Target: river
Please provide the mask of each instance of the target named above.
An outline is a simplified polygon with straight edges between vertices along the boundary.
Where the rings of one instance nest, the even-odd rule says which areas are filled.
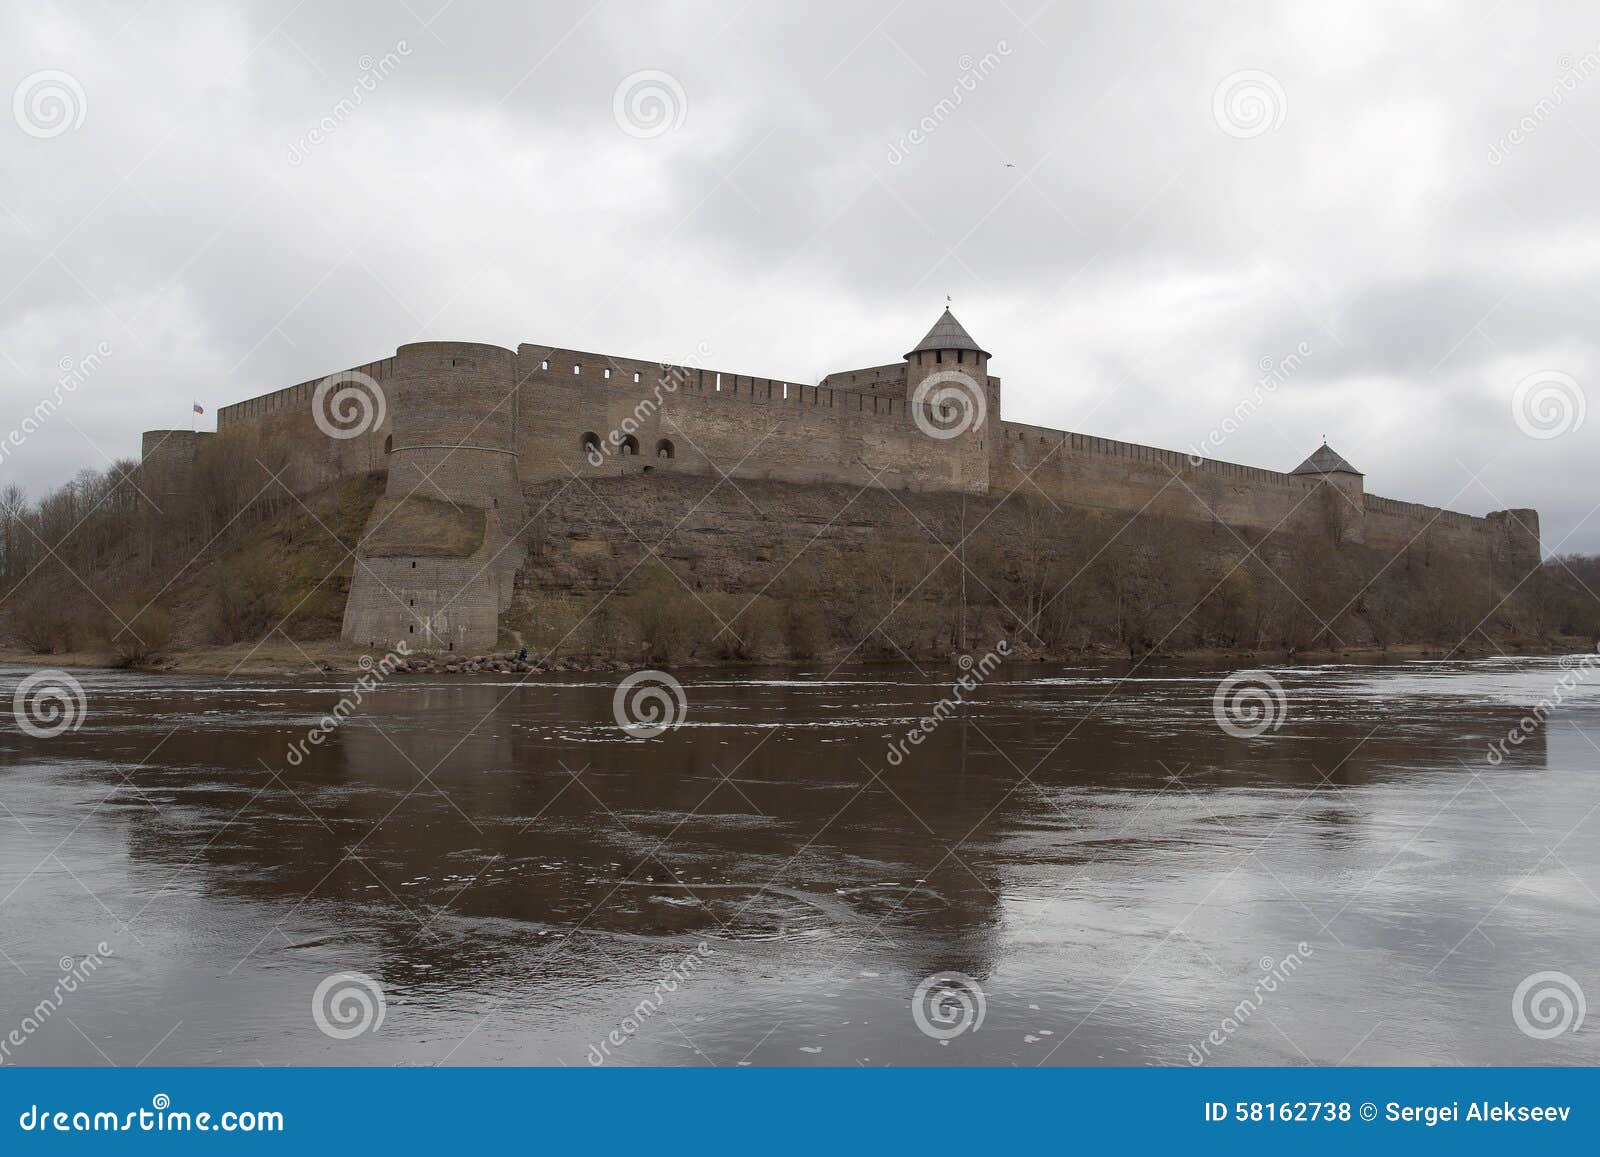
[[[1000,665],[951,711],[953,671],[902,669],[684,671],[675,728],[644,738],[617,725],[614,676],[390,676],[311,743],[306,740],[352,686],[351,675],[234,679],[82,671],[78,728],[39,738],[0,718],[0,1025],[3,1059],[16,1064],[1052,1065],[1600,1063],[1600,1032],[1576,1028],[1579,992],[1600,993],[1600,671],[1586,661],[1514,658],[1274,667],[1265,718],[1219,724],[1215,691],[1230,669],[1191,664]],[[28,671],[0,668],[4,705]]]

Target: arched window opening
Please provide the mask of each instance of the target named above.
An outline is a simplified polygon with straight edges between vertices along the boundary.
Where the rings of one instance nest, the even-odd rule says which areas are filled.
[[[580,451],[586,455],[600,454],[600,438],[593,432],[585,432],[580,438]]]
[[[619,448],[622,454],[629,456],[636,456],[639,452],[639,444],[636,438],[632,435],[626,435],[622,440]]]
[[[656,450],[656,458],[673,459],[675,456],[675,448],[672,442],[667,439],[662,439],[657,443]]]
[[[393,452],[393,435],[391,434],[385,437],[384,448],[385,455]]]

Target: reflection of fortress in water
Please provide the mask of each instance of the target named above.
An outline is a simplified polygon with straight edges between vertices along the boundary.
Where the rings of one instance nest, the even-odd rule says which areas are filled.
[[[486,719],[502,689],[461,683],[413,686],[398,678],[284,778],[289,790],[269,787],[224,838],[195,849],[173,841],[152,815],[132,819],[131,852],[168,875],[198,855],[207,888],[263,905],[262,916],[298,932],[338,915],[379,940],[419,983],[466,977],[483,968],[486,951],[562,977],[606,973],[609,953],[634,942],[748,942],[754,951],[886,955],[910,978],[950,969],[985,979],[1031,905],[1093,889],[1108,865],[1136,864],[1151,846],[1179,839],[1174,823],[1208,829],[1218,818],[1167,811],[1217,789],[1287,790],[1297,802],[1299,830],[1336,862],[1369,821],[1339,803],[1341,793],[1437,764],[1442,734],[1464,762],[1480,767],[1487,745],[1517,725],[1521,709],[1456,706],[1392,718],[1381,731],[1366,711],[1318,707],[1294,742],[1247,745],[1213,726],[1205,693],[1175,700],[1165,682],[1124,684],[1127,694],[1088,712],[1101,692],[1008,684],[1002,671],[970,712],[947,719],[903,768],[863,767],[856,754],[880,755],[889,727],[865,717],[842,743],[830,707],[848,687],[690,688],[698,720],[787,721],[765,740],[762,729],[688,726],[646,743],[618,736],[607,687],[533,683]],[[255,731],[178,732],[161,748],[158,765],[136,773],[141,789],[161,793],[183,782],[190,804],[226,818],[239,807],[235,789],[193,788],[189,768],[218,767],[254,794],[262,761],[280,764],[290,732],[279,725]],[[886,721],[922,714],[939,687],[874,682],[871,699]],[[1515,751],[1507,766],[1543,767],[1546,737],[1541,729]]]

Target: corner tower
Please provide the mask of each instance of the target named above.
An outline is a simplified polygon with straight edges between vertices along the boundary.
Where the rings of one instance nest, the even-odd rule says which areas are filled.
[[[907,410],[917,428],[927,437],[948,442],[953,452],[949,481],[952,487],[974,493],[987,493],[989,480],[988,443],[991,428],[998,429],[1000,410],[999,381],[988,376],[990,353],[980,347],[947,307],[924,338],[905,354]]]

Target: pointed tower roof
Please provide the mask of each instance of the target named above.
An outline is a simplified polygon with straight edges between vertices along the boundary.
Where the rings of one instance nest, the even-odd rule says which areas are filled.
[[[953,349],[977,351],[987,357],[991,355],[976,343],[947,306],[942,315],[926,335],[906,356],[922,351]]]
[[[1361,472],[1357,470],[1328,445],[1325,443],[1290,473],[1297,475],[1305,475],[1339,473],[1348,473],[1361,476]]]

